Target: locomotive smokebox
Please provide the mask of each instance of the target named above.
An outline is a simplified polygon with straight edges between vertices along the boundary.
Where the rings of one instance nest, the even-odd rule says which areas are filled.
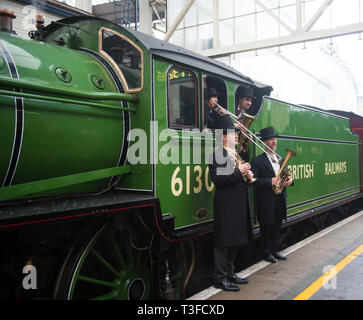
[[[14,18],[16,18],[16,17],[13,11],[5,9],[0,9],[0,31],[3,31],[13,33],[13,29],[12,24]]]

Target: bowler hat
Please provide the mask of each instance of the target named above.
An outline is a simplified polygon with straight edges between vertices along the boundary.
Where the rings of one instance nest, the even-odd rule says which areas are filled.
[[[209,97],[219,96],[219,92],[213,87],[211,87],[207,89],[207,99],[211,98]]]
[[[218,116],[215,120],[214,124],[214,128],[217,129],[223,129],[223,134],[227,134],[227,131],[230,130],[234,130],[239,131],[239,129],[236,129],[231,118],[228,114],[226,114],[224,115]]]
[[[254,91],[253,88],[249,87],[240,86],[239,89],[239,94],[238,92],[239,97],[249,97],[253,99],[255,99],[254,95]]]
[[[261,130],[260,129],[261,139],[263,141],[269,139],[273,137],[279,137],[279,135],[275,132],[273,127],[267,127]]]

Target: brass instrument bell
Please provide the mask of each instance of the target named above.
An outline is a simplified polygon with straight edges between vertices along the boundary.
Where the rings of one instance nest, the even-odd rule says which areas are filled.
[[[288,180],[289,176],[291,176],[291,172],[290,171],[286,166],[287,163],[292,156],[296,156],[296,154],[293,150],[289,149],[286,149],[286,156],[284,161],[280,168],[280,169],[277,175],[276,176],[279,180],[279,181],[277,185],[273,185],[272,188],[275,194],[281,194],[284,188],[283,183]]]

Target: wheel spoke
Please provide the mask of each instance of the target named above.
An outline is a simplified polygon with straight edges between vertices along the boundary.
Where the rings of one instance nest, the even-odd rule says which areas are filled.
[[[132,232],[128,227],[127,223],[123,222],[124,225],[119,228],[114,225],[105,225],[96,232],[91,234],[87,243],[81,242],[77,244],[77,249],[67,262],[68,269],[73,270],[70,280],[68,280],[69,274],[63,271],[59,283],[61,284],[56,294],[59,297],[65,297],[69,299],[110,300],[115,299],[129,299],[128,292],[132,292],[131,297],[135,299],[143,296],[148,297],[150,293],[150,283],[147,259],[147,252],[138,250],[133,244],[131,237]],[[134,280],[139,278],[142,280],[142,284],[138,283],[134,284]],[[135,241],[142,238],[136,237]]]
[[[118,288],[118,286],[117,284],[102,280],[90,277],[79,275],[78,278],[80,280],[88,282],[95,284],[109,287],[114,288]]]
[[[119,276],[119,274],[105,259],[94,249],[91,250],[91,251],[96,257],[106,268],[108,270],[111,272],[117,277]]]
[[[120,268],[124,270],[126,269],[126,264],[122,255],[120,251],[120,249],[115,238],[115,234],[112,235],[110,240],[112,244],[112,246],[114,250],[115,255],[117,258],[120,264]]]

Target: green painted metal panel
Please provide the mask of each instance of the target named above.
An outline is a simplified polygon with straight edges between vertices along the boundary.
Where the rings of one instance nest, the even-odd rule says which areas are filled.
[[[340,117],[326,113],[276,100],[267,97],[264,100],[262,110],[258,116],[258,120],[254,121],[252,128],[259,129],[270,125],[274,126],[277,132],[281,135],[287,135],[291,137],[299,137],[319,139],[339,140],[348,141],[357,141],[352,135],[350,129],[348,120],[345,120]]]
[[[168,130],[166,88],[167,82],[166,78],[168,70],[173,66],[167,62],[157,60],[154,67],[155,71],[155,107],[156,107],[155,118],[157,124],[155,131],[159,140],[156,145],[158,161],[155,167],[156,196],[160,198],[161,208],[163,214],[169,213],[175,217],[175,229],[187,226],[190,226],[213,219],[213,194],[214,186],[210,178],[207,160],[212,152],[213,140],[213,134],[207,133],[201,136],[198,129],[196,133],[179,130]],[[174,163],[162,163],[164,154]],[[177,155],[169,154],[167,150],[179,150]],[[199,72],[193,72],[199,81],[200,78]],[[189,72],[194,70],[187,68]]]
[[[13,146],[15,126],[15,119],[16,115],[15,108],[15,98],[7,97],[2,99],[0,103],[0,119],[8,119],[0,125],[1,148],[0,165],[0,178],[5,176],[9,166],[9,160],[11,156]],[[9,77],[10,72],[5,61],[5,58],[2,52],[0,50],[0,76]],[[3,88],[0,84],[0,89],[4,89]],[[0,187],[2,183],[0,179]]]
[[[28,196],[37,195],[43,192],[47,192],[64,187],[78,185],[85,182],[98,180],[107,177],[128,173],[130,172],[130,166],[120,166],[122,167],[117,167],[98,170],[79,173],[78,174],[70,175],[59,177],[19,184],[12,186],[0,188],[0,200],[7,200],[20,198],[24,198]]]

